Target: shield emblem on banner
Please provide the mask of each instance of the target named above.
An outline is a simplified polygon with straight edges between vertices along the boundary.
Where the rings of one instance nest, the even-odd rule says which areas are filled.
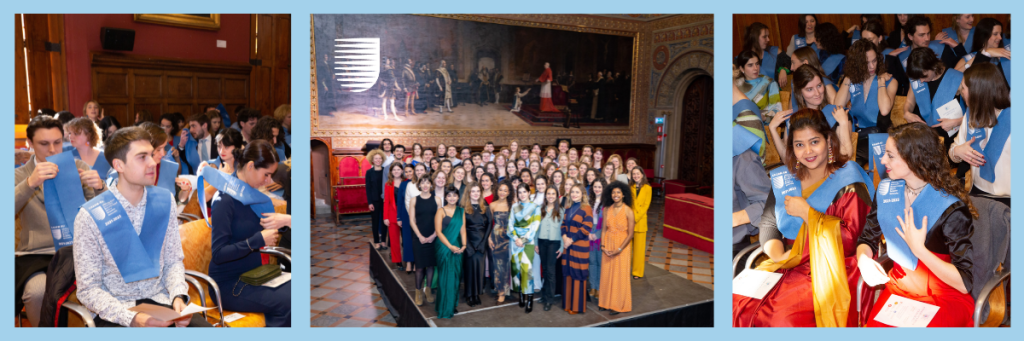
[[[360,92],[370,89],[378,80],[380,69],[380,38],[345,38],[343,39],[335,39],[336,43],[335,48],[334,74],[345,90],[353,92]]]

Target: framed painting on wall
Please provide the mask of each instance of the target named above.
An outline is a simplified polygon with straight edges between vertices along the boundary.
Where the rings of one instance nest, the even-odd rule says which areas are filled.
[[[134,14],[134,21],[139,22],[196,29],[211,30],[215,31],[220,29],[220,14]]]

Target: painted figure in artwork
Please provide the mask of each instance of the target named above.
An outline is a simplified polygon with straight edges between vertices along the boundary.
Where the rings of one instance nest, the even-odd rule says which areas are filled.
[[[414,68],[413,60],[409,58],[402,71],[402,79],[404,83],[405,101],[405,112],[406,116],[410,115],[410,112],[415,112],[415,100],[419,98],[418,90],[419,86]]]
[[[541,83],[540,98],[541,96],[540,109],[541,112],[560,112],[554,105],[552,101],[552,95],[551,84],[553,79],[550,67],[550,63],[546,62],[544,64],[545,70],[536,81]]]
[[[442,60],[439,67],[436,71],[436,81],[438,85],[438,92],[443,91],[443,99],[439,106],[439,113],[444,111],[442,110],[447,107],[449,113],[453,111],[451,110],[452,104],[452,95],[451,86],[452,80],[446,67],[446,61]]]
[[[525,92],[521,92],[520,88],[516,86],[516,92],[514,95],[514,105],[510,112],[519,112],[522,102],[522,97],[526,96],[528,94],[531,89],[527,89]]]
[[[402,121],[402,119],[398,117],[395,102],[397,92],[402,90],[394,73],[394,61],[389,58],[384,58],[383,63],[383,69],[380,75],[381,82],[383,83],[382,90],[380,97],[382,98],[382,105],[381,110],[384,120],[387,120],[387,105],[390,100],[391,111],[397,121]]]

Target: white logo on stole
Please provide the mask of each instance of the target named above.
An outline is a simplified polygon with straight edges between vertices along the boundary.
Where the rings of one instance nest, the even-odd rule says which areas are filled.
[[[774,187],[778,188],[782,188],[785,183],[784,175],[780,174],[772,178],[772,182]]]
[[[356,92],[366,91],[376,84],[380,73],[380,38],[348,38],[346,39],[335,39],[336,45],[334,66],[336,78],[347,91]]]
[[[849,91],[851,95],[855,94],[858,90],[858,84],[857,86],[856,84],[850,87],[849,86]]]
[[[54,239],[57,240],[63,239],[62,238],[62,229],[58,228],[54,229],[51,229],[52,234]]]
[[[878,186],[878,193],[884,194],[888,194],[890,188],[891,180],[887,180],[880,182]]]
[[[97,218],[96,221],[101,221],[105,220],[106,216],[106,213],[101,204],[98,204],[88,210],[92,211],[91,212],[93,216]]]
[[[874,151],[876,155],[881,155],[882,153],[882,149],[881,145],[877,145],[873,146]]]

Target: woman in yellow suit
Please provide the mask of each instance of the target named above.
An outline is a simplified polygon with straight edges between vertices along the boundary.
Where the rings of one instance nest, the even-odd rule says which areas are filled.
[[[647,221],[647,215],[652,199],[652,189],[641,167],[634,167],[630,172],[629,177],[631,193],[634,199],[634,203],[633,207],[635,220],[633,244],[632,273],[634,279],[638,279],[644,277],[644,271],[647,241],[646,234],[648,228]]]

